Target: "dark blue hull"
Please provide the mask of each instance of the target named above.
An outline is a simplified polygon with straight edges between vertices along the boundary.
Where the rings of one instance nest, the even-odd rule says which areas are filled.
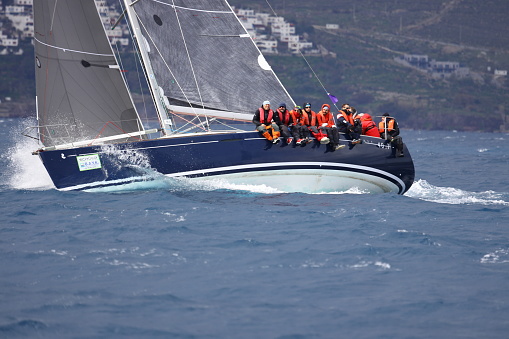
[[[255,132],[243,132],[241,133],[217,133],[190,135],[126,143],[39,152],[40,156],[56,188],[64,190],[83,189],[125,184],[133,181],[150,180],[149,172],[155,172],[171,177],[182,177],[202,179],[218,178],[239,183],[262,183],[273,184],[284,191],[296,192],[303,191],[332,191],[352,186],[375,192],[386,192],[391,191],[401,194],[405,193],[413,183],[415,171],[411,156],[405,146],[404,157],[395,157],[395,150],[382,139],[363,136],[363,144],[351,145],[346,139],[341,142],[348,147],[333,152],[328,145],[322,145],[315,141],[305,146],[286,145],[283,141],[275,145],[262,138]]]

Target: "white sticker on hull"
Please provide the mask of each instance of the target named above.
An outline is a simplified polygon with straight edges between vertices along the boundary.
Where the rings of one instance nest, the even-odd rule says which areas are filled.
[[[77,156],[77,160],[78,166],[80,171],[84,171],[103,168],[102,167],[100,159],[99,154],[89,154],[91,155]]]

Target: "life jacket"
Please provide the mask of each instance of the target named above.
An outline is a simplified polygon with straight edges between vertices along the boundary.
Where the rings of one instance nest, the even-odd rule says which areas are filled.
[[[376,137],[380,137],[380,134],[375,123],[371,120],[362,120],[362,134],[364,135]]]
[[[372,121],[372,117],[368,113],[364,113],[360,115],[360,119],[362,126],[362,130],[361,134],[364,135],[376,137],[380,137],[380,133],[379,132],[376,124]]]
[[[291,119],[291,123],[296,124],[298,124],[300,120],[300,116],[297,111],[291,110],[289,113]]]
[[[309,113],[304,110],[301,112],[303,112],[302,117],[300,123],[301,125],[316,126],[316,124],[317,114],[313,111],[311,110]],[[311,120],[309,117],[311,114]]]
[[[259,109],[260,117],[260,122],[261,124],[265,124],[265,111],[264,109],[260,107]],[[268,113],[267,122],[268,123],[270,123],[272,121],[273,115],[273,111],[271,108]]]
[[[387,128],[387,132],[390,132],[394,130],[394,119],[390,119]],[[385,123],[384,118],[379,124],[379,132],[381,133],[385,133]]]
[[[340,109],[338,116],[339,119],[340,113],[344,119],[353,126],[354,124],[353,114],[348,115],[345,111],[341,110]]]
[[[279,116],[280,122],[285,125],[289,125],[290,119],[290,112],[287,110],[286,109],[284,113],[281,113],[278,109],[277,112]]]
[[[296,111],[293,111],[293,109],[290,113],[292,116],[294,120],[293,120],[296,125],[307,125],[308,123],[307,115],[303,113],[305,112],[302,110],[300,114]]]
[[[320,127],[323,123],[327,123],[328,128],[329,127],[332,127],[334,124],[334,122],[332,114],[330,111],[330,106],[327,104],[323,104],[322,107],[321,111],[317,114],[318,124]],[[326,107],[329,109],[327,113],[324,113],[323,108]]]

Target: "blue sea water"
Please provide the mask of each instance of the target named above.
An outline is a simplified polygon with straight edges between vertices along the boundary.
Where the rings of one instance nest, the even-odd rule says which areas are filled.
[[[365,195],[355,190],[333,194],[286,194],[255,186],[199,186],[164,179],[134,190],[115,192],[59,192],[54,189],[37,157],[30,154],[36,144],[18,134],[27,121],[13,119],[0,121],[2,181],[0,187],[0,338],[7,338],[318,338],[507,338],[509,331],[509,134],[403,130],[403,137],[415,161],[417,180],[405,196],[393,194]]]

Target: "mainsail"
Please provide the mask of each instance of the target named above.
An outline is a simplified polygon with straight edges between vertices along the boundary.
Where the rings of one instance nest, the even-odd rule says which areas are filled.
[[[140,48],[147,48],[149,61],[158,86],[155,92],[162,92],[167,97],[173,111],[203,113],[209,115],[226,116],[220,112],[235,112],[244,117],[252,117],[253,112],[265,99],[275,103],[284,102],[291,106],[294,102],[266,61],[228,3],[223,0],[198,1],[194,0],[150,0],[134,1],[126,0],[129,10],[134,10],[141,32],[135,32]]]
[[[36,61],[36,83],[39,131],[41,140],[45,146],[67,143],[100,137],[108,137],[143,130],[110,44],[107,38],[94,1],[90,0],[70,1],[46,0],[35,0],[33,5],[35,30],[34,39]]]

